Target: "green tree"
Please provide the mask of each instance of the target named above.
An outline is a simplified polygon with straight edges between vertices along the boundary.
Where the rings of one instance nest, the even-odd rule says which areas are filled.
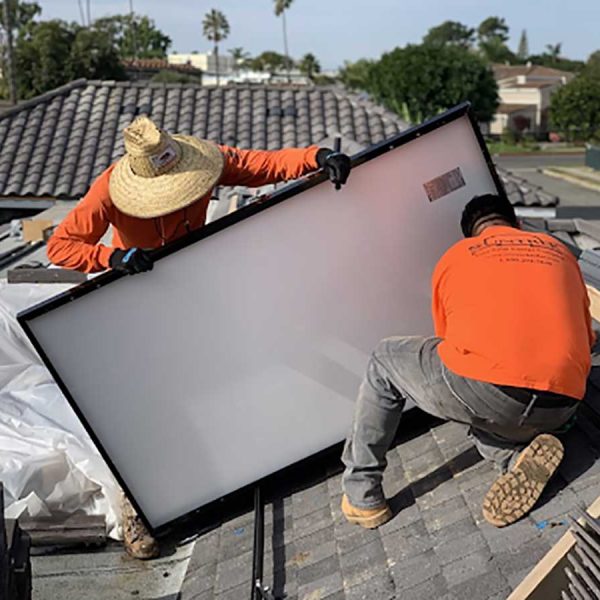
[[[480,43],[494,40],[498,40],[505,44],[508,40],[509,28],[504,19],[497,17],[489,17],[481,22],[477,30],[478,39]]]
[[[557,61],[560,57],[561,52],[562,48],[562,43],[558,42],[560,43],[554,44],[547,44],[546,47],[547,52],[546,53],[553,61]]]
[[[201,84],[201,77],[199,76],[182,73],[177,71],[162,69],[156,74],[152,76],[151,81],[162,83],[183,83],[188,84],[190,83]]]
[[[17,34],[27,26],[34,21],[36,17],[40,15],[42,11],[41,6],[36,2],[24,2],[17,0],[9,0],[8,5],[10,13],[10,18],[13,28],[13,32]],[[4,10],[0,10],[0,28],[4,34],[5,29],[4,14]]]
[[[251,57],[249,52],[245,51],[242,47],[235,47],[228,50],[234,62],[234,69],[236,73],[239,72],[240,67],[247,66],[249,61]]]
[[[284,43],[284,54],[287,60],[288,66],[291,62],[288,45],[288,41],[286,19],[286,11],[291,7],[293,0],[274,0],[274,8],[275,16],[277,17],[281,16],[282,20],[283,33]],[[289,83],[290,79],[289,66],[287,76]]]
[[[118,56],[109,37],[103,32],[58,20],[31,22],[17,40],[15,51],[15,59],[19,97],[29,98],[64,84],[76,78],[109,79],[124,79],[125,75]]]
[[[532,64],[549,67],[560,70],[577,73],[582,71],[586,65],[583,61],[573,60],[562,57],[556,58],[546,52],[540,55],[530,55],[528,59]]]
[[[93,27],[83,27],[73,26],[74,35],[67,64],[73,79],[84,77],[90,79],[125,79],[125,72],[118,54],[109,35]]]
[[[527,60],[529,53],[529,48],[527,34],[525,28],[522,32],[519,43],[517,54],[518,58],[523,61]]]
[[[371,71],[376,61],[365,59],[361,59],[355,62],[350,62],[346,61],[340,70],[339,77],[343,84],[350,90],[358,90],[367,91],[371,85],[369,83],[371,75]]]
[[[15,64],[16,68],[18,93],[20,98],[29,98],[64,84],[71,80],[70,58],[71,50],[75,36],[71,28],[68,28],[64,22],[57,20],[51,20],[29,25],[27,34],[19,36],[15,49]]]
[[[228,51],[232,58],[236,63],[236,64],[240,64],[246,60],[250,58],[250,54],[241,47],[235,47],[228,50]]]
[[[93,28],[110,36],[112,42],[121,58],[165,58],[168,50],[171,45],[171,39],[156,27],[154,21],[146,16],[131,14],[125,14],[97,19],[93,24]]]
[[[272,76],[279,73],[284,70],[289,70],[295,65],[292,60],[282,54],[272,51],[265,51],[251,60],[251,65],[254,70],[267,72]]]
[[[217,87],[219,84],[219,43],[225,39],[226,39],[230,31],[230,27],[227,19],[221,11],[213,9],[205,15],[203,22],[203,33],[206,38],[214,44],[214,51],[216,67],[216,73]]]
[[[569,139],[591,140],[600,136],[600,80],[586,75],[580,75],[554,93],[551,100],[550,113],[551,123]]]
[[[481,121],[486,122],[491,120],[498,105],[497,84],[491,71],[481,58],[464,48],[452,46],[438,47],[422,44],[398,48],[382,56],[380,60],[369,68],[367,76],[367,90],[378,100],[412,122],[431,117],[463,101],[471,101],[476,117]]]
[[[584,75],[600,80],[600,49],[592,53],[585,64],[583,72]]]
[[[41,14],[41,8],[39,4],[35,2],[20,2],[17,0],[11,0],[5,5],[4,0],[0,0],[0,97],[9,97],[9,82],[5,79],[11,72],[8,62],[9,58],[9,34],[12,39],[13,53],[13,62],[14,60],[14,46],[18,38],[25,29],[34,21],[37,16]],[[8,8],[8,15],[11,26],[11,31],[7,32],[5,20],[5,8]]]
[[[475,30],[466,26],[459,22],[448,20],[437,26],[431,28],[423,38],[423,43],[428,44],[441,46],[448,45],[455,45],[467,48],[471,47],[475,38]]]
[[[482,55],[486,60],[487,62],[494,63],[503,63],[514,64],[518,62],[516,55],[509,49],[505,43],[501,42],[499,38],[496,38],[489,41],[481,42],[479,47]]]
[[[481,22],[477,30],[480,51],[482,55],[487,61],[492,62],[513,63],[517,62],[516,55],[507,47],[508,35],[509,29],[504,19],[497,17],[489,17]]]
[[[314,81],[315,75],[321,72],[321,67],[319,62],[313,53],[308,53],[303,56],[298,64],[299,69],[309,80]]]

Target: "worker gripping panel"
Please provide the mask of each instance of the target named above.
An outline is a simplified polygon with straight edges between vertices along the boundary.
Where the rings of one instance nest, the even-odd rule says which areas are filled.
[[[433,268],[444,251],[460,237],[459,219],[463,206],[473,195],[497,191],[499,185],[480,136],[464,105],[356,157],[349,181],[339,192],[321,174],[286,188],[264,202],[249,206],[206,227],[163,252],[152,272],[131,277],[109,273],[20,316],[20,321],[94,439],[150,526],[157,530],[208,503],[344,439],[351,421],[353,403],[371,351],[382,336],[432,333],[429,284]],[[464,183],[431,202],[424,184],[458,168]]]

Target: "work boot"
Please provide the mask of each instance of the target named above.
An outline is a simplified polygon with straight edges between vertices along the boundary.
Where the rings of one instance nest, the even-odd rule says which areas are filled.
[[[342,498],[341,509],[346,519],[351,523],[359,525],[367,529],[374,529],[384,524],[392,518],[392,514],[391,510],[386,502],[380,506],[367,509],[358,508],[351,505],[345,493]]]
[[[160,553],[159,545],[156,540],[150,533],[140,518],[127,498],[123,494],[122,507],[123,533],[125,551],[132,557],[141,560],[147,560],[158,557]]]
[[[507,473],[501,476],[494,482],[484,498],[482,510],[484,518],[491,524],[497,527],[501,527],[514,523],[530,511],[539,499],[546,485],[558,467],[564,455],[564,449],[562,443],[555,437],[549,434],[541,434],[536,437],[520,454],[514,464]]]

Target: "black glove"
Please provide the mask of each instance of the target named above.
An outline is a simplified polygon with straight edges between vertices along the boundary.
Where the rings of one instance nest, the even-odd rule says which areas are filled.
[[[152,270],[154,262],[148,251],[138,248],[132,248],[128,250],[115,249],[109,260],[110,267],[115,270],[132,275],[133,274]]]
[[[337,189],[347,181],[351,168],[351,160],[347,155],[340,152],[336,152],[328,148],[320,148],[317,153],[316,158],[318,166],[326,171],[330,180],[335,184]]]

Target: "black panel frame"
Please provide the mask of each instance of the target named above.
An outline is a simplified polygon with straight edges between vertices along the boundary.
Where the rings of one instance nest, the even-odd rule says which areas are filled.
[[[156,536],[176,533],[183,536],[192,529],[204,528],[222,519],[224,514],[234,512],[242,506],[247,506],[256,485],[265,485],[268,489],[278,477],[286,477],[303,462],[315,460],[340,448],[339,443],[333,446],[267,476],[157,527],[153,527],[146,517],[114,464],[83,414],[60,375],[35,337],[29,325],[31,321],[59,307],[74,301],[127,275],[110,270],[74,288],[19,313],[16,318],[105,461],[148,529]],[[317,172],[270,195],[263,196],[256,201],[194,231],[165,246],[152,251],[153,259],[159,260],[221,231],[291,198],[327,180],[325,173]],[[468,117],[499,195],[507,200],[506,194],[469,103],[465,102],[422,124],[409,129],[352,157],[352,166],[355,167],[378,157],[411,141],[463,117]]]

